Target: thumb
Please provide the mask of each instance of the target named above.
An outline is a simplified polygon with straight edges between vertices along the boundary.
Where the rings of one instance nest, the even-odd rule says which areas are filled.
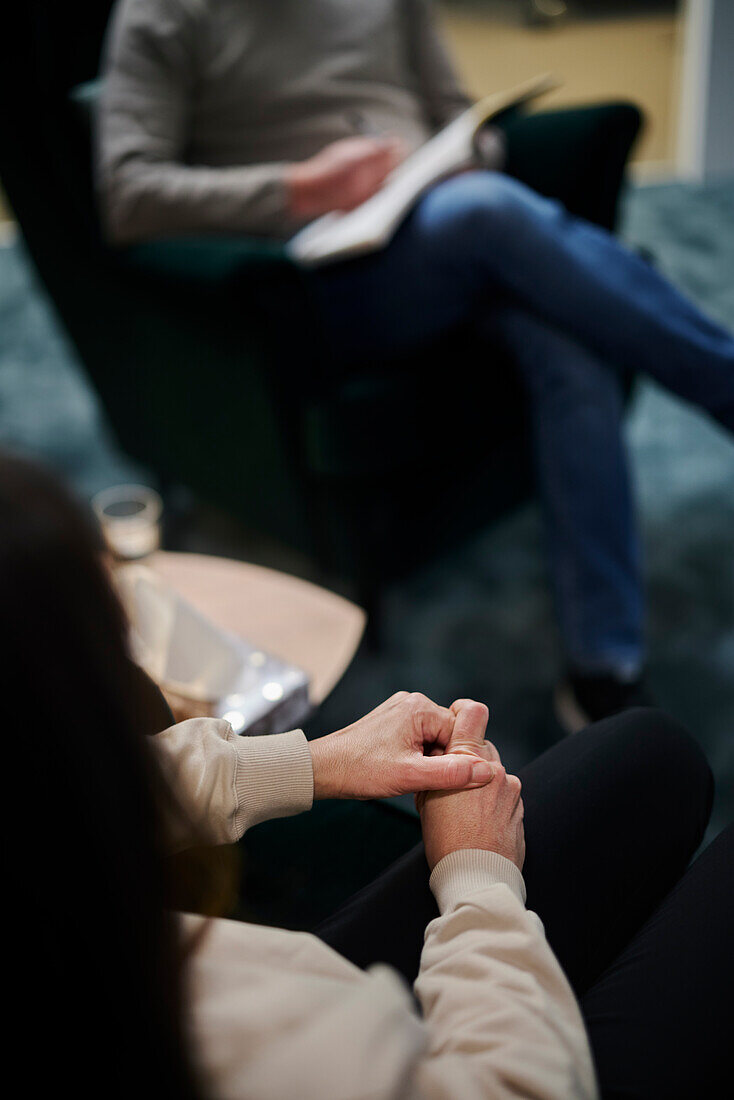
[[[423,757],[415,763],[415,777],[418,790],[444,790],[483,786],[493,778],[494,770],[491,763],[466,754],[447,754],[442,756]]]

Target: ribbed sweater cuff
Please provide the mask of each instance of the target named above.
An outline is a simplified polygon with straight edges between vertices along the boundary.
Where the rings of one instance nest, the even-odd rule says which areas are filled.
[[[449,912],[478,892],[492,885],[503,883],[508,886],[524,906],[526,899],[525,884],[521,873],[513,862],[495,852],[478,849],[465,849],[448,854],[435,867],[430,877],[430,886],[442,915]]]
[[[310,809],[313,802],[313,772],[311,755],[306,738],[302,731],[296,730],[280,734],[253,737],[236,736],[234,742],[237,759],[234,780],[236,803],[235,823],[238,837],[246,829],[262,821],[280,817],[291,816]]]

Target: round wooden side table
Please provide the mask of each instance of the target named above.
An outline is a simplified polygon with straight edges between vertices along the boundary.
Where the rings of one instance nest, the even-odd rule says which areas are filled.
[[[264,567],[214,556],[159,551],[144,560],[143,564],[211,621],[262,649],[302,668],[310,677],[310,702],[316,707],[327,697],[351,663],[365,629],[366,615],[361,608],[340,596],[310,582]],[[171,695],[162,685],[177,720],[207,714],[206,704]]]

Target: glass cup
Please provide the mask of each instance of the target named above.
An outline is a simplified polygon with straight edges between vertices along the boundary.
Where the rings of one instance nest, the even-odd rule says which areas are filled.
[[[163,505],[160,495],[150,488],[139,485],[121,485],[108,488],[96,494],[92,500],[92,507],[99,521],[105,541],[109,549],[119,560],[134,560],[143,558],[160,547],[160,523]]]

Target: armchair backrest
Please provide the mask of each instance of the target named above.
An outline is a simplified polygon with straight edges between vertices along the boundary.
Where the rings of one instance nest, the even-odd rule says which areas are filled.
[[[39,267],[44,270],[44,259],[50,249],[95,247],[98,243],[91,184],[89,138],[69,97],[70,90],[82,81],[95,77],[98,71],[103,38],[114,0],[24,0],[15,17],[15,30],[4,35],[0,63],[0,179],[21,225],[26,240]]]
[[[35,54],[35,77],[47,91],[64,95],[74,86],[97,75],[104,34],[115,0],[24,0],[24,5],[30,17],[28,21],[28,40],[15,44],[23,55]]]

